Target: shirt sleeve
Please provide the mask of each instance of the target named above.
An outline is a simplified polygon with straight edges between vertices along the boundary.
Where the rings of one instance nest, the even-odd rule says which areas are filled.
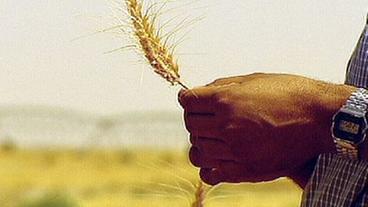
[[[368,163],[364,161],[356,161],[347,159],[335,154],[324,154],[319,156],[316,166],[309,182],[305,188],[302,200],[302,207],[362,207],[366,205],[368,201]]]
[[[352,85],[358,87],[368,88],[368,17],[367,19],[367,23],[360,37],[357,45],[349,61],[346,73],[346,77],[345,84]]]

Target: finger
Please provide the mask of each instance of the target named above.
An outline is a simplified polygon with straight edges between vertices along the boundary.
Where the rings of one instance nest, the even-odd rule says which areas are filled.
[[[243,181],[242,169],[240,165],[240,164],[230,161],[221,161],[219,167],[210,169],[204,169],[203,172],[201,168],[200,175],[201,179],[206,183],[211,185],[215,185],[221,182],[236,183],[244,182]]]
[[[225,142],[225,140],[222,136],[221,137],[222,133],[219,128],[214,128],[212,129],[196,130],[192,130],[194,131],[190,133],[191,138],[192,137],[202,137],[216,139],[220,140]]]
[[[198,148],[198,149],[202,154],[202,155],[211,159],[222,160],[232,160],[236,159],[230,148],[225,142],[217,139],[199,137],[196,141],[194,146]]]
[[[183,98],[181,98],[183,95],[188,89],[181,89],[178,94],[178,95],[177,99],[178,97],[178,102],[179,102],[181,106],[182,104],[181,103],[181,99]]]
[[[180,97],[188,90],[190,89],[181,89],[178,94],[178,97]]]
[[[223,182],[223,178],[222,171],[221,171],[216,168],[201,168],[199,173],[201,180],[207,184],[212,185],[216,185],[222,182]]]
[[[209,168],[218,167],[220,162],[219,160],[212,159],[205,156],[195,147],[191,147],[189,151],[189,158],[191,163],[196,167],[202,167]]]
[[[214,114],[215,110],[215,103],[212,99],[212,98],[216,91],[216,87],[208,87],[202,86],[204,87],[198,87],[191,90],[187,90],[179,92],[179,102],[184,109],[188,112],[190,113],[207,114]]]
[[[187,130],[190,132],[194,131],[215,129],[219,127],[220,125],[220,121],[219,117],[214,115],[214,114],[201,115],[195,114],[191,114],[187,112],[185,112],[184,115],[184,119]]]
[[[198,144],[197,143],[199,138],[204,139],[211,139],[219,141],[217,142],[225,143],[222,138],[220,138],[210,137],[212,138],[200,136],[194,134],[190,134],[190,143],[194,146],[198,146]]]
[[[253,167],[251,167],[243,163],[239,163],[231,161],[221,161],[218,166],[218,167],[209,169],[207,168],[200,171],[200,176],[202,180],[206,183],[211,185],[215,185],[221,182],[233,183],[248,182],[260,182],[273,180],[280,177],[287,175],[287,172],[283,170],[276,170],[268,172],[265,172],[257,170]]]
[[[190,134],[190,144],[194,146],[196,146],[196,141],[197,143],[198,136],[193,136],[195,135]]]
[[[251,164],[243,163],[239,163],[231,161],[221,161],[218,168],[223,176],[222,182],[236,183],[245,182],[260,182],[273,180],[287,175],[290,169],[282,169],[274,168],[271,170],[266,170],[258,166],[255,163]]]

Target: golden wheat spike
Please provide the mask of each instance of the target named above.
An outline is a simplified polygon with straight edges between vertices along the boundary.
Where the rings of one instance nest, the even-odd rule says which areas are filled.
[[[157,30],[154,24],[156,16],[150,18],[148,10],[144,10],[142,2],[139,0],[125,0],[128,12],[131,22],[134,34],[138,41],[139,46],[148,62],[153,68],[155,73],[159,74],[161,76],[173,85],[177,84],[181,85],[184,89],[189,89],[180,79],[179,71],[179,67],[175,58],[174,59],[173,50],[169,50],[167,44],[168,37],[165,39],[161,36],[159,30]],[[200,180],[197,186],[196,185],[196,190],[193,202],[192,201],[191,207],[203,207],[206,194],[206,189],[203,183]],[[163,44],[162,39],[164,42]]]
[[[154,70],[154,72],[158,74],[169,82],[173,85],[178,84],[182,86],[183,88],[188,89],[188,88],[180,79],[179,71],[179,67],[174,58],[172,53],[161,41],[161,39],[154,24],[153,25],[154,20],[149,17],[149,13],[144,14],[144,10],[142,2],[138,0],[126,0],[126,4],[133,28],[134,34],[138,40],[139,45],[142,50],[145,57]]]

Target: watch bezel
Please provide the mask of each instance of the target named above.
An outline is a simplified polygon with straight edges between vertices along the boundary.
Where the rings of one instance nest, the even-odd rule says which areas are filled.
[[[356,111],[346,107],[342,107],[337,113],[335,113],[332,120],[333,120],[331,128],[331,132],[332,136],[335,141],[342,141],[347,142],[354,145],[359,145],[365,141],[366,137],[366,133],[368,129],[368,123],[366,115],[366,112],[360,111]],[[335,133],[335,127],[337,123],[336,119],[339,114],[343,113],[356,118],[362,119],[364,124],[364,128],[361,129],[361,134],[360,132],[361,138],[358,142],[356,142],[351,140],[347,138],[341,137],[337,137]]]

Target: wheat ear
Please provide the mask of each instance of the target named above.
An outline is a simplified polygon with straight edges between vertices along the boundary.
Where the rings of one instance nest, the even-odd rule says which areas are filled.
[[[141,49],[145,57],[154,70],[154,72],[161,76],[173,85],[177,84],[181,85],[184,89],[190,89],[180,80],[179,67],[177,62],[174,58],[173,51],[169,50],[167,44],[168,41],[162,38],[155,25],[155,16],[151,16],[150,13],[144,10],[142,2],[139,0],[125,0],[128,12],[132,25],[133,32],[138,41],[138,45]],[[204,207],[204,202],[206,195],[207,191],[205,186],[200,180],[196,186],[196,190],[193,202],[192,201],[191,207]]]
[[[162,42],[168,42],[161,39],[160,34],[154,24],[155,17],[149,15],[149,11],[144,13],[143,9],[143,5],[141,1],[137,0],[126,0],[127,9],[130,17],[133,28],[133,32],[137,39],[145,57],[154,70],[154,72],[158,74],[169,82],[173,85],[178,84],[182,86],[183,88],[188,89],[188,88],[180,79],[179,71],[179,67],[176,61],[173,56],[173,52],[168,49],[167,45]]]

